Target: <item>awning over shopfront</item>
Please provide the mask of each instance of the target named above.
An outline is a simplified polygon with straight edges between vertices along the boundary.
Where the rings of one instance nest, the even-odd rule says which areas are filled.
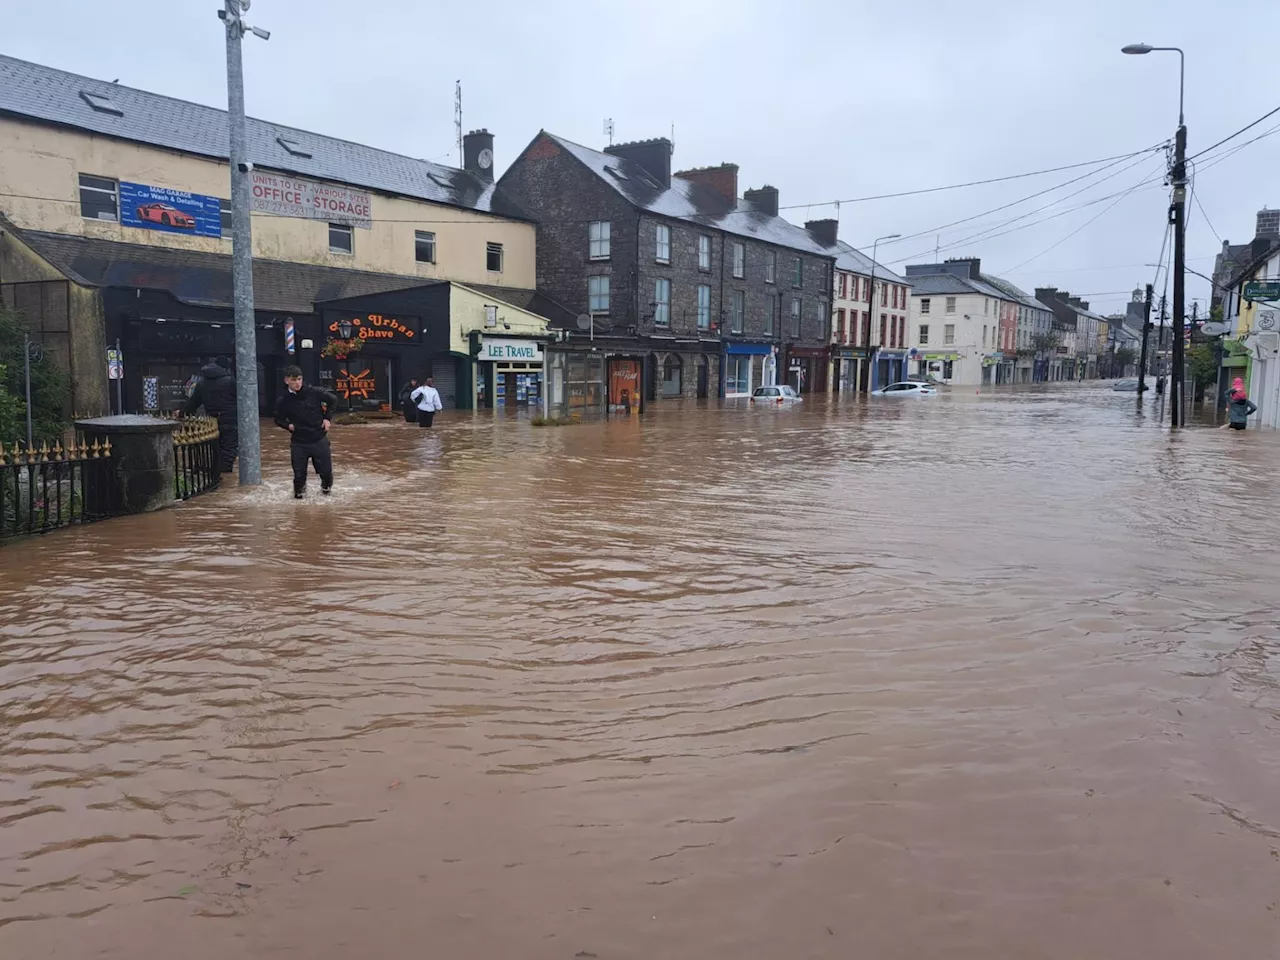
[[[948,362],[946,361],[956,362],[960,360],[960,355],[955,352],[945,352],[941,353],[927,353],[917,356],[927,362]]]
[[[773,345],[766,343],[754,343],[735,341],[725,341],[724,346],[725,353],[729,355],[769,355],[774,349]]]
[[[14,232],[18,239],[72,281],[86,287],[160,290],[191,306],[233,308],[232,256],[25,230]],[[255,258],[253,273],[255,307],[260,310],[310,314],[314,303],[422,285],[423,280],[417,278]]]

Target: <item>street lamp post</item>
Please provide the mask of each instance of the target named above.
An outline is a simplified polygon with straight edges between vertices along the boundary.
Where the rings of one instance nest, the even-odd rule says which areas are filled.
[[[874,317],[875,305],[874,301],[877,263],[876,256],[878,245],[882,240],[891,240],[901,238],[899,233],[877,237],[873,243],[873,252],[871,260],[870,289],[868,305],[868,315],[870,328],[874,328]],[[872,381],[874,381],[874,372],[876,360],[874,353],[870,358]],[[878,344],[876,352],[884,345]],[[868,342],[870,338],[870,329],[868,329]]]
[[[1179,47],[1156,47],[1143,43],[1124,46],[1121,52],[1131,55],[1143,55],[1153,52],[1176,52],[1180,59],[1179,110],[1178,126],[1175,137],[1175,152],[1172,172],[1173,200],[1169,209],[1169,219],[1174,228],[1173,272],[1173,337],[1170,378],[1171,427],[1179,427],[1185,425],[1185,413],[1183,405],[1185,357],[1184,351],[1185,277],[1185,244],[1186,172],[1186,142],[1187,134],[1184,112],[1185,90],[1185,54]]]
[[[241,40],[247,31],[264,40],[270,37],[269,31],[246,24],[241,15],[250,8],[250,0],[224,0],[224,7],[217,15],[225,22],[228,84],[229,151],[231,190],[233,255],[232,265],[234,298],[237,401],[237,421],[239,440],[239,480],[242,485],[261,484],[261,458],[258,404],[257,359],[253,288],[252,282],[251,195],[250,173],[253,165],[248,159]]]
[[[349,341],[353,331],[353,325],[349,319],[339,320],[337,325],[340,337],[345,341]],[[349,414],[353,410],[351,398],[351,377],[348,366],[347,376],[348,386],[348,392],[347,397]],[[342,359],[349,364],[349,353],[340,359]]]

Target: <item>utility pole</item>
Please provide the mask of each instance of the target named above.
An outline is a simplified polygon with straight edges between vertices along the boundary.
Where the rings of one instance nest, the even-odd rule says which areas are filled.
[[[239,437],[239,480],[242,485],[261,484],[261,459],[258,405],[257,359],[252,267],[251,206],[251,163],[248,159],[242,60],[242,39],[247,31],[266,41],[270,32],[244,23],[242,15],[250,7],[250,0],[224,0],[225,6],[218,14],[226,26],[232,222],[236,373],[237,393],[237,422]]]
[[[1152,358],[1152,376],[1159,376],[1160,370],[1159,354],[1164,348],[1164,344],[1166,313],[1167,299],[1162,293],[1160,304],[1160,311],[1158,332],[1156,349]]]
[[[1140,361],[1138,368],[1139,379],[1138,392],[1140,400],[1146,388],[1145,381],[1148,351],[1148,335],[1151,328],[1151,316],[1153,297],[1153,284],[1147,284],[1145,289],[1144,318],[1142,328],[1142,333]]]
[[[1185,413],[1183,407],[1185,358],[1184,333],[1185,301],[1185,221],[1186,195],[1186,127],[1180,110],[1179,126],[1176,135],[1173,174],[1173,201],[1170,208],[1170,219],[1174,227],[1173,274],[1173,339],[1171,353],[1170,391],[1171,427],[1185,426]]]

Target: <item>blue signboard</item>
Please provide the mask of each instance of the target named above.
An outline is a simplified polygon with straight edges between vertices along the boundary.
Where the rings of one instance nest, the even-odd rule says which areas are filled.
[[[166,188],[136,184],[121,181],[119,186],[120,221],[123,225],[167,232],[209,237],[221,237],[221,201],[216,197],[198,195]]]

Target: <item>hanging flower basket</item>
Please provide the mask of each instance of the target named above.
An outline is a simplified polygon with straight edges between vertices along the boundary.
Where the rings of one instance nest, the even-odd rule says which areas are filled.
[[[326,358],[333,358],[344,360],[350,356],[359,353],[363,347],[363,340],[358,338],[349,339],[334,339],[327,341],[321,351],[321,355]]]

